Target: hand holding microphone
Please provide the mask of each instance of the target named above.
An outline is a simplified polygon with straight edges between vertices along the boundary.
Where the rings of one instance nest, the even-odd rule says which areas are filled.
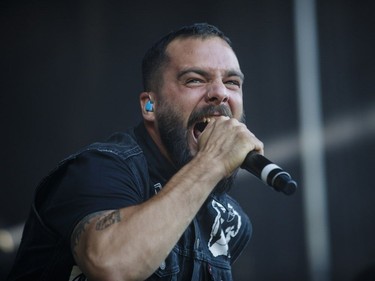
[[[220,116],[222,117],[213,118],[212,122],[207,122],[201,130],[202,132],[199,137],[200,147],[204,147],[210,138],[215,140],[214,145],[225,147],[227,148],[220,151],[227,151],[229,146],[232,150],[232,152],[241,138],[243,143],[249,141],[253,143],[255,149],[255,144],[257,144],[259,149],[260,145],[259,146],[260,141],[248,130],[244,124],[232,118]],[[258,153],[255,150],[248,153],[240,167],[247,170],[277,191],[280,191],[288,195],[293,194],[297,188],[297,184],[288,173],[262,155]],[[211,152],[216,150],[211,148]]]

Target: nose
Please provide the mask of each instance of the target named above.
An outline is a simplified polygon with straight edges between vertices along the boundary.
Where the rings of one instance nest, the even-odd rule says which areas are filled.
[[[210,85],[207,90],[206,99],[207,102],[216,105],[220,105],[220,104],[228,102],[229,98],[228,90],[225,86],[221,80],[220,82],[216,82]]]

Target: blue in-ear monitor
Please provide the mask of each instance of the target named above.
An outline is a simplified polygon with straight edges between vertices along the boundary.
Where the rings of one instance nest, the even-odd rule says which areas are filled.
[[[145,110],[148,112],[153,112],[153,102],[150,100],[148,100],[145,106]]]

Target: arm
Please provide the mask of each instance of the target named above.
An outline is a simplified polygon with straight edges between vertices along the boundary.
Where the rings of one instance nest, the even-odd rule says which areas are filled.
[[[72,235],[72,249],[77,263],[90,280],[143,280],[152,274],[169,253],[215,186],[222,178],[231,174],[242,162],[248,151],[255,149],[262,151],[262,145],[244,126],[235,120],[222,117],[209,125],[199,139],[199,145],[200,149],[196,156],[175,175],[171,179],[157,195],[142,204],[104,213],[98,213],[81,221],[75,229]],[[151,232],[153,239],[148,239]]]

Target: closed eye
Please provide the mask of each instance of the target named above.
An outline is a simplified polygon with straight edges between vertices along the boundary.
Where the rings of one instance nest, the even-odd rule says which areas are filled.
[[[195,85],[201,84],[204,83],[204,80],[197,78],[190,78],[192,79],[188,79],[186,82],[186,84]]]
[[[224,82],[227,84],[230,84],[240,86],[240,82],[239,81],[231,80],[229,81]]]
[[[229,81],[225,81],[225,84],[232,88],[241,88],[242,83],[240,81],[236,80],[227,80]]]

